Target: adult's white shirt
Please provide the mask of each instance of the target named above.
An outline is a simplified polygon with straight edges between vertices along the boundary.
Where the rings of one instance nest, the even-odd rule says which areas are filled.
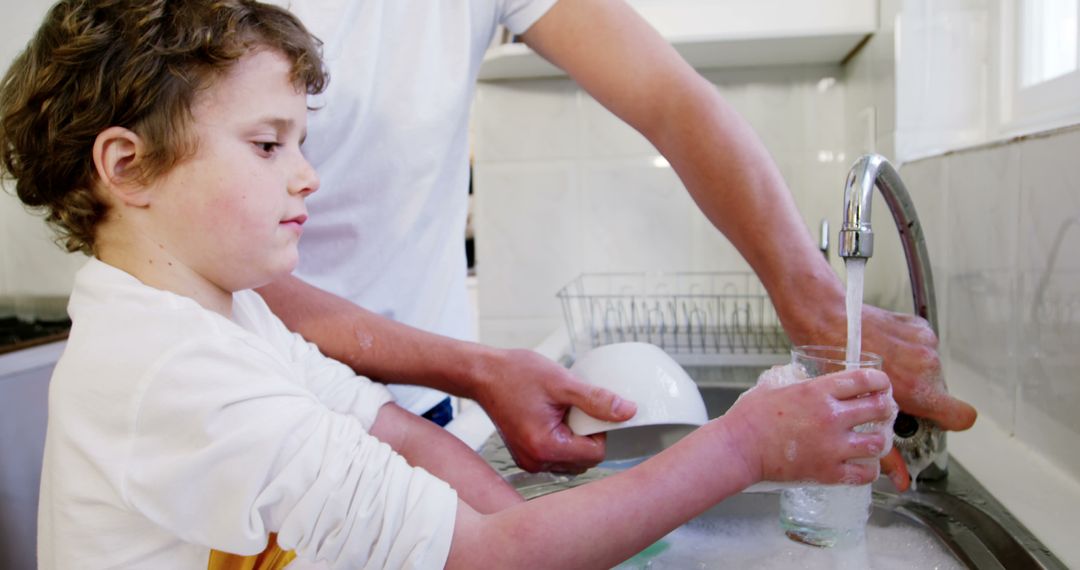
[[[274,0],[294,13],[324,42],[324,57],[331,76],[327,91],[310,99],[317,110],[310,115],[304,152],[321,176],[321,189],[306,200],[311,215],[300,243],[299,278],[387,317],[429,331],[461,339],[470,337],[470,312],[465,285],[464,227],[467,213],[469,113],[481,60],[500,23],[514,33],[523,33],[551,7],[556,0]],[[396,385],[390,387],[399,405],[421,414],[446,396],[424,388]]]

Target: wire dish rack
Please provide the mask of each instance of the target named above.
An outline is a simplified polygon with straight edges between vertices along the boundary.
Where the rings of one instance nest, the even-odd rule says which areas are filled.
[[[647,342],[661,347],[684,366],[765,366],[788,361],[790,344],[764,288],[752,272],[709,272],[705,273],[586,273],[577,277],[558,292],[574,356],[595,347],[620,342]]]

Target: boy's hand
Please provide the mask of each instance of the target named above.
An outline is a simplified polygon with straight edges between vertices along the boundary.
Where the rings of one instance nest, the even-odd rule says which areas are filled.
[[[888,376],[877,370],[854,370],[825,375],[805,382],[779,388],[758,387],[746,392],[724,416],[736,432],[743,456],[752,475],[758,475],[757,480],[774,481],[813,481],[825,484],[869,484],[879,476],[878,458],[888,449],[892,418],[896,412],[896,405],[892,398]],[[872,432],[854,432],[854,426],[868,423],[879,423]]]
[[[884,370],[891,380],[895,399],[901,410],[915,416],[929,418],[944,430],[962,430],[971,428],[978,414],[972,406],[948,394],[943,384],[937,337],[926,320],[914,315],[893,312],[864,304],[862,310],[862,349],[882,356]],[[789,331],[793,344],[813,344],[843,346],[846,342],[846,311],[842,302],[822,302],[809,305],[821,309],[810,318],[792,322],[802,322],[803,326],[793,325]],[[901,492],[910,487],[910,477],[899,454],[895,450],[881,461],[882,470]]]
[[[636,413],[636,405],[604,389],[584,384],[571,375],[568,370],[535,352],[527,350],[509,350],[504,352],[488,373],[493,378],[474,396],[497,426],[518,466],[529,472],[548,471],[580,473],[602,461],[605,453],[605,439],[602,433],[592,436],[575,436],[563,421],[571,405],[579,407],[589,415],[603,420],[616,422],[628,420]]]

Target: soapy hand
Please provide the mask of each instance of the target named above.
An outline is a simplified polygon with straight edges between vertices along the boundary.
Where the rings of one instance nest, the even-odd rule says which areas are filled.
[[[865,304],[862,308],[862,350],[875,353],[883,357],[883,369],[892,382],[893,395],[901,410],[911,415],[928,418],[945,430],[962,430],[970,428],[978,415],[973,407],[947,393],[942,380],[941,363],[937,350],[938,340],[928,322],[919,316],[892,312]],[[793,344],[812,344],[843,346],[846,342],[846,314],[841,304],[822,303],[816,306],[824,311],[809,321],[813,326],[794,327],[789,331]],[[910,487],[910,478],[906,467],[898,451],[894,450],[881,461],[882,470],[892,481],[898,490],[905,491]]]
[[[869,484],[879,476],[878,459],[890,448],[891,424],[897,409],[891,393],[889,378],[880,371],[863,369],[833,373],[794,384],[763,378],[759,385],[744,393],[724,417],[736,430],[749,469],[764,481],[813,481],[825,484]],[[871,423],[872,431],[856,432],[854,427]],[[779,367],[772,370],[777,378],[791,375]]]
[[[912,415],[930,419],[943,429],[954,431],[971,428],[978,414],[972,406],[951,396],[945,391],[937,349],[938,339],[926,320],[916,316],[891,312],[868,305],[863,305],[863,329],[862,349],[880,355],[883,359],[883,368],[892,381],[894,396],[901,410]]]
[[[475,397],[497,426],[511,454],[518,466],[529,472],[548,471],[580,473],[602,461],[605,453],[605,438],[603,434],[588,436],[575,436],[563,420],[571,406],[580,408],[589,415],[607,421],[617,422],[629,420],[636,412],[636,405],[604,389],[584,384],[572,376],[568,370],[537,353],[527,350],[507,350],[492,373],[494,380]]]

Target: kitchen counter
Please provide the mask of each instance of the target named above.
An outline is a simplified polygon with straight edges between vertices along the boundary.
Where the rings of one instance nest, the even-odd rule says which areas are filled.
[[[25,321],[12,317],[0,318],[0,354],[5,354],[40,345],[48,344],[66,339],[72,322],[66,319],[54,321]]]
[[[964,432],[950,433],[948,443],[949,452],[966,466],[980,483],[1063,562],[1068,568],[1080,568],[1080,543],[1076,539],[1077,518],[1080,511],[1080,482],[1005,431],[988,416],[979,417],[973,428]]]

